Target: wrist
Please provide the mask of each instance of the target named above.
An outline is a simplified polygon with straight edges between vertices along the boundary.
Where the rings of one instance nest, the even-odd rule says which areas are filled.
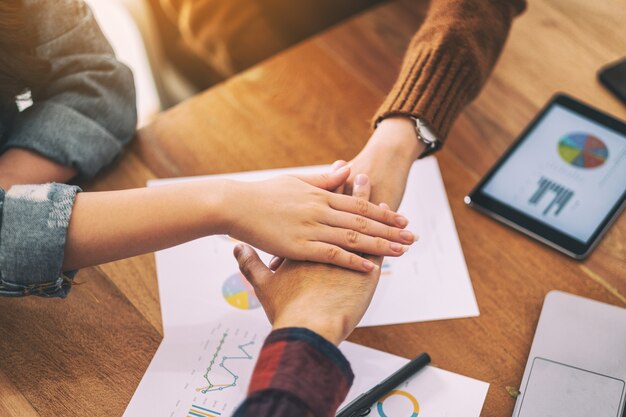
[[[236,226],[236,222],[239,217],[236,209],[239,205],[238,200],[241,200],[242,192],[240,189],[241,182],[229,180],[214,180],[201,183],[201,189],[199,193],[202,197],[204,209],[208,220],[206,223],[210,225],[209,230],[205,230],[205,235],[222,234],[231,234],[232,229]]]
[[[392,155],[395,161],[403,161],[411,165],[425,149],[425,144],[418,139],[415,128],[415,123],[407,116],[393,116],[384,119],[378,124],[367,145],[377,149],[384,148],[386,154]]]
[[[319,317],[315,318],[309,317],[300,317],[294,313],[285,315],[285,320],[278,316],[274,321],[273,326],[273,330],[296,327],[305,328],[314,332],[336,346],[340,344],[348,335],[346,321],[338,317],[334,317],[326,319]]]

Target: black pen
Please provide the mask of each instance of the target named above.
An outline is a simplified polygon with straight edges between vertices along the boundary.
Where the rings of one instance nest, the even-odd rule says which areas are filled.
[[[336,417],[357,417],[365,415],[367,410],[378,400],[425,367],[431,360],[430,356],[426,353],[422,353],[404,366],[368,391],[360,395],[348,404],[337,413]]]

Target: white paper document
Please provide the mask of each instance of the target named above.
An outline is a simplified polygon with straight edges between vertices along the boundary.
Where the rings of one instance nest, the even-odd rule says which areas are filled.
[[[161,416],[166,417],[230,417],[245,398],[248,384],[262,344],[270,329],[269,323],[261,322],[250,322],[230,317],[207,325],[186,328],[187,339],[166,335],[141,382],[123,417]],[[488,384],[480,381],[429,366],[373,405],[370,417],[479,417],[488,389]],[[355,377],[354,383],[344,404],[371,388],[406,363],[407,359],[347,342],[339,347],[351,364]]]
[[[251,287],[240,273],[232,252],[236,241],[227,236],[212,236],[156,253],[159,289],[165,337],[128,406],[124,417],[229,417],[244,399],[251,375],[263,342],[271,327]],[[402,258],[386,260],[382,268],[382,276],[372,303],[360,325],[364,326],[474,316],[478,315],[478,309],[436,160],[427,158],[413,164],[400,212],[410,219],[409,228],[421,238]],[[489,384],[432,367],[428,367],[374,405],[371,416],[386,417],[474,417],[479,416]],[[406,363],[407,359],[346,342],[340,348],[350,362],[355,374],[355,380],[346,402],[369,389]],[[260,180],[280,174],[324,172],[330,167],[309,167],[225,175],[219,176],[245,181]],[[214,176],[151,181],[151,186],[218,177]],[[261,254],[264,260],[269,261],[269,255]]]
[[[206,324],[179,328],[175,337],[170,332],[166,334],[127,408],[123,417],[229,417],[244,399],[253,369],[265,338],[271,329],[267,321],[257,322],[234,317],[225,317],[220,321],[207,317]]]
[[[432,157],[415,162],[411,169],[404,197],[399,212],[410,220],[408,228],[419,236],[419,240],[411,246],[410,251],[398,258],[386,258],[382,268],[381,279],[371,304],[359,326],[371,326],[477,316],[479,311],[436,159]],[[158,252],[156,258],[162,313],[165,332],[176,326],[190,326],[203,323],[208,316],[218,320],[224,315],[235,313],[243,318],[265,319],[264,313],[251,288],[239,273],[237,263],[232,254],[236,241],[227,236],[211,236]],[[264,180],[278,175],[302,173],[321,173],[331,169],[327,166],[310,167],[250,172],[214,176],[156,180],[150,181],[148,185],[153,186],[213,178],[226,178],[244,181]],[[259,253],[266,263],[272,258],[268,254]]]
[[[489,387],[488,383],[483,382],[431,366],[427,367],[382,398],[372,407],[369,416],[374,417],[456,417],[472,417],[480,415]],[[355,376],[354,383],[342,407],[364,392],[370,389],[410,361],[400,357],[345,341],[339,348],[350,362]]]

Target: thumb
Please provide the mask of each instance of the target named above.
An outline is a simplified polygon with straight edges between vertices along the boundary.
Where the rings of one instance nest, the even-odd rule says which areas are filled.
[[[350,174],[350,165],[346,165],[331,172],[320,174],[298,175],[296,177],[309,184],[325,190],[333,191],[346,182]]]
[[[332,171],[336,171],[345,166],[349,164],[346,161],[342,160],[336,160],[332,165]],[[344,194],[345,190],[346,183],[345,182],[332,191],[339,194]]]
[[[241,272],[254,287],[262,286],[266,279],[270,277],[272,274],[271,270],[265,266],[254,249],[247,245],[237,244],[234,249],[234,255],[239,265],[239,268]]]

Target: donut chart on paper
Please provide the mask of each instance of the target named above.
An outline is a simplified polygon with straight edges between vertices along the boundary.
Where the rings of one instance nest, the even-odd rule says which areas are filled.
[[[586,169],[600,167],[608,159],[609,153],[608,149],[604,142],[595,136],[585,133],[571,133],[562,137],[558,144],[558,153],[565,162],[576,167]]]
[[[401,390],[392,390],[382,398],[378,400],[376,407],[378,413],[380,417],[418,417],[420,409],[419,404],[416,398],[411,394],[405,391]],[[412,408],[412,414],[407,416],[387,415],[384,411],[384,403],[388,398],[394,396],[401,396],[409,400],[411,404]]]
[[[227,303],[233,307],[243,310],[252,310],[260,307],[261,305],[253,290],[252,286],[247,281],[239,272],[232,275],[226,279],[222,287],[222,296]]]

